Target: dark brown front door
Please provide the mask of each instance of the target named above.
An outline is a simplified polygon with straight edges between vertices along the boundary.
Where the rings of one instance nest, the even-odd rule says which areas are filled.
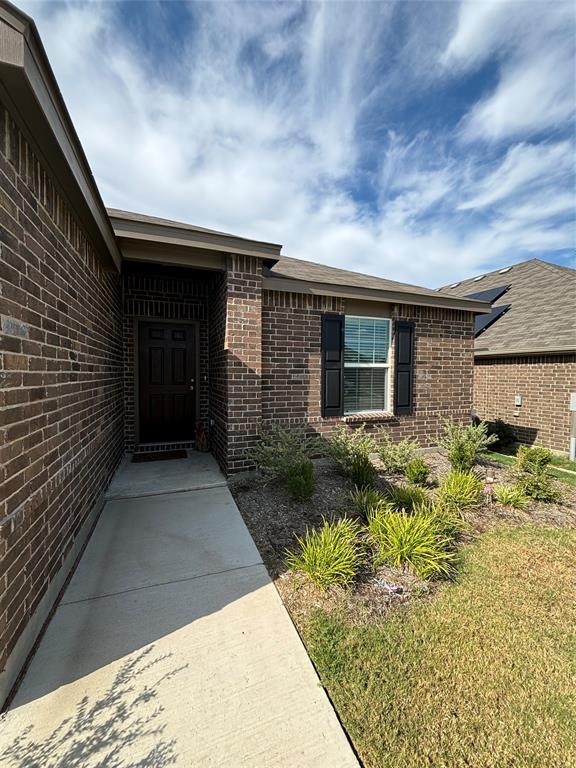
[[[139,410],[140,430],[139,439],[140,443],[190,440],[194,438],[195,428],[196,345],[195,326],[164,323],[143,323],[139,327]]]

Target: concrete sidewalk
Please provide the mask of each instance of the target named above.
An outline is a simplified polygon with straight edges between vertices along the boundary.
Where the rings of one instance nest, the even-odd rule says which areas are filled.
[[[351,768],[358,764],[296,632],[267,573],[226,485],[206,489],[108,501],[80,564],[52,620],[4,722],[0,723],[0,762],[8,768],[29,766],[58,767],[162,768],[166,766],[284,768]]]

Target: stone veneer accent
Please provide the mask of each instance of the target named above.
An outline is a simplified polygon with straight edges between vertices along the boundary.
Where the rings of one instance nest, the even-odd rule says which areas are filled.
[[[570,392],[576,392],[576,353],[487,358],[477,357],[474,372],[474,405],[479,418],[491,420],[499,418],[512,425],[519,441],[530,444],[535,442],[551,449],[565,452],[569,451],[570,423]],[[515,395],[522,395],[522,404],[518,409],[514,404]]]
[[[0,695],[13,683],[15,658],[22,662],[34,638],[30,631],[23,637],[27,624],[37,629],[49,612],[62,579],[100,508],[102,496],[121,457],[123,445],[123,403],[120,274],[104,271],[100,257],[49,173],[26,140],[5,106],[0,103],[0,303],[2,331],[0,342],[1,385],[0,394],[1,422],[0,569]],[[7,662],[21,637],[22,641],[7,668]]]

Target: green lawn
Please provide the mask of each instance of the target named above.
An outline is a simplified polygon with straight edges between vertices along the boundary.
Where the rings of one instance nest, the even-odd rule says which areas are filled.
[[[552,461],[553,466],[548,467],[551,475],[562,482],[576,487],[576,475],[562,470],[567,469],[571,470],[576,464],[568,459],[555,455]],[[487,459],[505,465],[510,466],[516,463],[516,458],[512,455],[487,451],[481,455]]]
[[[445,585],[434,599],[419,601],[376,624],[353,626],[341,616],[315,611],[302,630],[313,661],[366,768],[567,768],[576,766],[576,604],[574,582],[576,563],[576,530],[525,528],[492,530],[464,548],[461,575],[457,583]]]

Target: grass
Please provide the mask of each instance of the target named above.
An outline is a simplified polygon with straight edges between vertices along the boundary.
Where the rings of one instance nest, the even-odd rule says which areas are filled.
[[[576,464],[568,459],[555,455],[552,461],[552,466],[547,467],[550,475],[564,483],[576,487],[576,476],[565,471],[562,468],[571,470]],[[497,463],[508,466],[512,466],[517,463],[515,456],[487,451],[481,455],[484,458]]]
[[[352,625],[341,616],[315,611],[304,627],[304,636],[313,661],[366,768],[416,768],[440,766],[447,768],[567,768],[576,766],[576,698],[573,692],[576,667],[576,605],[573,580],[576,557],[576,531],[526,528],[492,530],[464,548],[462,575],[457,583],[443,587],[434,601],[421,601],[379,623]]]

